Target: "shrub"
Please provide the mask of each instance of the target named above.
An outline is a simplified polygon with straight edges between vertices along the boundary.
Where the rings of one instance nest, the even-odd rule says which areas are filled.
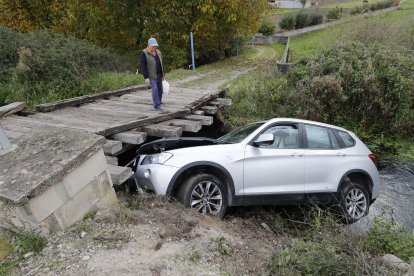
[[[311,26],[321,24],[323,23],[323,14],[319,13],[311,13],[310,16],[310,21],[309,25]]]
[[[310,18],[309,13],[303,12],[302,11],[296,14],[296,22],[295,29],[298,29],[306,27],[310,25]]]
[[[337,6],[333,9],[331,9],[326,13],[326,17],[328,21],[336,20],[341,18],[343,10],[343,9]]]
[[[297,99],[297,116],[310,119],[320,120],[339,125],[361,132],[394,137],[396,133],[409,138],[414,132],[414,111],[413,107],[414,97],[414,81],[409,73],[414,71],[414,56],[401,54],[381,46],[369,46],[358,43],[352,43],[347,45],[337,46],[323,52],[320,56],[302,61],[295,65],[288,75],[289,81],[292,85],[296,84],[294,95]]]
[[[259,28],[258,32],[263,34],[264,35],[268,36],[273,35],[275,30],[275,26],[272,22],[268,21],[262,21],[259,27]]]
[[[279,25],[282,29],[287,30],[298,29],[306,27],[323,23],[323,16],[324,15],[319,12],[311,12],[301,11],[299,12],[285,15],[279,23]]]
[[[376,253],[383,254],[394,254],[402,259],[407,262],[410,262],[414,260],[414,235],[404,230],[401,225],[397,223],[392,221],[388,221],[382,218],[378,218],[374,220],[374,221],[368,233],[367,238],[367,243],[371,250]]]
[[[279,23],[280,28],[284,30],[290,30],[295,29],[296,25],[296,16],[293,14],[286,14],[281,20]]]
[[[30,104],[53,100],[62,99],[88,93],[96,92],[84,81],[97,72],[134,70],[136,66],[131,58],[113,53],[108,50],[97,47],[84,40],[77,40],[42,30],[24,34],[19,33],[5,27],[0,27],[0,53],[3,58],[0,61],[0,105],[9,102],[19,100],[25,101]]]

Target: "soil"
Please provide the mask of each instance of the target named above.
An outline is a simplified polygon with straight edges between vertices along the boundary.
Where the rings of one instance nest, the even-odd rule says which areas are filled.
[[[272,252],[287,245],[288,241],[278,236],[264,223],[254,217],[244,218],[230,214],[222,220],[217,217],[200,214],[184,207],[175,201],[160,197],[145,194],[124,198],[119,211],[101,210],[64,232],[59,232],[50,237],[48,245],[40,253],[31,255],[22,261],[14,273],[18,275],[229,275],[267,275]]]

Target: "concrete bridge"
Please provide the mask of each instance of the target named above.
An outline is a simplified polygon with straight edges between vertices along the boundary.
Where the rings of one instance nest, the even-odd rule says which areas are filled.
[[[67,228],[88,213],[99,208],[117,206],[117,199],[112,185],[120,185],[131,176],[130,168],[117,166],[117,155],[135,146],[144,143],[149,137],[179,137],[184,132],[198,132],[202,127],[213,124],[213,116],[220,108],[231,104],[231,100],[224,98],[226,91],[210,91],[203,89],[192,89],[171,87],[169,94],[163,96],[163,112],[155,111],[152,106],[151,92],[145,86],[134,86],[123,89],[79,97],[50,104],[36,106],[37,112],[30,112],[23,110],[24,104],[0,108],[0,123],[8,137],[12,146],[8,149],[0,149],[0,221],[30,227],[40,228],[44,234]],[[20,114],[10,114],[16,111]]]

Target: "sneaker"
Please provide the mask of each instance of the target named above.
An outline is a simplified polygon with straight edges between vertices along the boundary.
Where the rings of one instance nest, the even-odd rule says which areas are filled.
[[[162,108],[160,108],[156,109],[157,112],[164,113],[164,112]]]

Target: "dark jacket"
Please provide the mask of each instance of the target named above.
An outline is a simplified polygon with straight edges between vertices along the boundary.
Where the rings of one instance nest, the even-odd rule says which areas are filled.
[[[147,78],[156,79],[157,79],[157,75],[163,77],[164,75],[162,61],[162,56],[160,51],[156,50],[155,56],[154,53],[149,52],[148,47],[141,52],[140,57],[140,66],[141,72],[146,80]]]

